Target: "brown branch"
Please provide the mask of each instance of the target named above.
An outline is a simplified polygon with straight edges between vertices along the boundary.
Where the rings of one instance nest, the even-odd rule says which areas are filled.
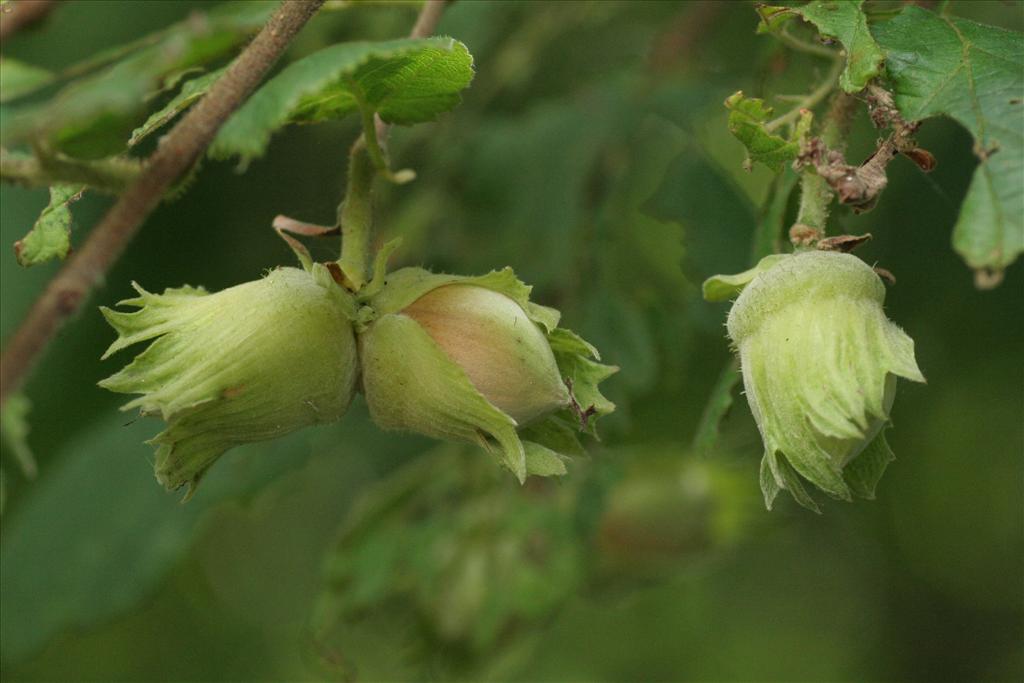
[[[0,404],[19,388],[39,355],[66,319],[79,309],[94,287],[98,285],[147,217],[157,207],[168,188],[203,154],[224,122],[248,97],[299,31],[321,6],[324,0],[285,0],[267,23],[202,100],[163,138],[140,176],[125,192],[37,299],[28,315],[7,344],[0,359]]]
[[[45,18],[56,7],[56,0],[18,0],[6,4],[0,12],[0,41],[8,39],[23,28],[38,22]]]

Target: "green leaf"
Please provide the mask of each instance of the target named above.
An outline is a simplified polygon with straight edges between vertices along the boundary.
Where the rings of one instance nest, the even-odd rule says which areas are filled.
[[[228,120],[213,144],[211,154],[219,159],[238,154],[244,162],[263,154],[273,132],[290,123],[307,123],[338,119],[360,110],[378,113],[387,122],[407,125],[431,120],[459,104],[461,92],[473,77],[473,59],[463,43],[447,38],[431,38],[373,42],[350,42],[329,47],[291,64],[254,94],[246,104]]]
[[[31,140],[43,140],[58,150],[77,157],[97,158],[123,151],[128,136],[146,110],[148,96],[162,89],[166,78],[189,68],[210,63],[227,55],[264,24],[276,5],[271,2],[236,2],[219,6],[204,14],[197,14],[158,33],[139,46],[134,45],[126,52],[118,50],[111,54],[119,60],[97,72],[72,82],[46,102],[18,107],[5,112],[0,125],[0,136],[4,147]]]
[[[755,11],[759,14],[760,20],[756,32],[760,34],[767,33],[772,33],[778,30],[785,24],[794,17],[793,8],[784,6],[776,6],[761,4],[755,5]]]
[[[880,74],[885,56],[869,30],[866,17],[862,10],[863,0],[816,0],[796,10],[802,17],[816,26],[822,36],[837,39],[843,44],[846,52],[846,64],[839,80],[840,87],[845,91],[851,93],[858,92],[866,87],[869,81]]]
[[[72,218],[69,205],[80,197],[85,187],[78,185],[56,185],[50,188],[50,201],[48,206],[44,209],[28,234],[14,244],[15,255],[19,264],[27,267],[48,261],[55,258],[64,259],[70,248],[70,234]]]
[[[890,462],[894,461],[895,457],[885,438],[883,429],[865,448],[862,452],[843,468],[844,478],[854,494],[870,500],[875,498],[875,490],[878,482]]]
[[[55,77],[53,73],[45,69],[31,65],[9,58],[0,58],[0,103],[4,103],[34,91],[52,82]]]
[[[417,636],[463,646],[467,652],[477,653],[509,643],[517,631],[530,631],[559,605],[571,597],[582,576],[582,555],[575,524],[578,489],[571,480],[558,487],[539,487],[529,496],[508,485],[471,450],[447,445],[423,454],[365,491],[326,559],[325,587],[319,601],[315,623],[321,633],[336,632],[339,627],[352,627],[367,618],[398,610],[408,627],[393,636]]]
[[[733,390],[739,382],[741,377],[738,361],[734,357],[721,372],[712,389],[699,422],[693,441],[694,452],[703,455],[710,455],[718,441],[719,435],[719,425],[731,407],[734,401]]]
[[[761,259],[754,267],[740,273],[732,275],[716,275],[709,278],[702,285],[703,296],[706,301],[713,302],[721,302],[733,299],[759,274],[770,269],[786,258],[786,254],[771,254]]]
[[[337,436],[325,429],[317,438],[307,431],[269,442],[244,446],[224,457],[222,464],[206,477],[203,488],[187,506],[155,485],[146,447],[141,442],[151,434],[154,426],[147,418],[126,423],[123,415],[111,414],[87,430],[68,439],[62,452],[54,453],[45,472],[27,495],[5,513],[0,559],[4,608],[0,612],[0,635],[5,665],[24,659],[61,632],[100,624],[126,612],[152,593],[155,587],[178,563],[200,529],[205,515],[221,501],[244,499],[283,474],[303,465],[313,450],[336,452]],[[344,443],[371,443],[348,423]]]
[[[10,396],[5,403],[0,414],[0,431],[2,435],[4,444],[9,448],[24,475],[28,478],[34,478],[38,471],[34,457],[27,443],[27,437],[30,430],[27,417],[31,407],[30,401],[21,392]]]
[[[808,129],[810,113],[804,115],[798,125],[796,133],[793,138],[788,140],[771,132],[765,125],[770,120],[773,109],[758,98],[746,98],[740,90],[725,100],[725,106],[729,109],[728,126],[731,133],[745,145],[751,162],[760,162],[777,172],[781,171],[784,165],[795,160],[799,152],[799,137]]]
[[[213,85],[226,70],[226,67],[189,80],[184,84],[178,94],[162,108],[150,115],[144,124],[133,131],[128,142],[128,146],[133,146],[166,124],[201,98]]]
[[[880,75],[884,61],[884,55],[869,30],[867,18],[862,9],[863,0],[816,0],[801,7],[758,5],[756,9],[761,19],[757,28],[757,33],[776,33],[790,20],[798,16],[813,24],[818,30],[821,36],[839,41],[845,49],[846,63],[838,81],[844,91],[854,93],[864,89],[870,80]]]
[[[941,16],[914,6],[907,6],[897,17],[874,28],[874,34],[886,53],[887,69],[898,109],[910,121],[945,115],[954,119],[974,135],[976,155],[980,158],[953,233],[953,246],[969,266],[979,271],[979,285],[995,285],[1004,269],[1024,250],[1024,130],[1021,125],[1024,114],[1024,39],[1021,34],[956,18]]]

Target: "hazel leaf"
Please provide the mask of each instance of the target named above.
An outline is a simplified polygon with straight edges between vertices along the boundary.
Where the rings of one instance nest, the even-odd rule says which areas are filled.
[[[866,16],[862,10],[863,0],[817,0],[795,10],[802,17],[816,26],[822,36],[838,40],[843,44],[846,54],[846,64],[839,78],[840,87],[846,92],[854,93],[864,89],[869,81],[880,74],[885,56],[869,30]]]
[[[206,93],[226,70],[226,67],[186,81],[177,95],[161,109],[155,112],[139,127],[132,132],[128,142],[128,146],[134,146],[169,122],[196,102]]]
[[[211,155],[218,158],[239,156],[244,163],[263,154],[274,132],[290,123],[310,123],[339,119],[355,112],[378,113],[385,122],[407,125],[433,120],[439,115],[454,108],[461,100],[460,92],[468,86],[473,76],[473,60],[464,44],[449,38],[430,38],[372,42],[349,42],[328,47],[291,64],[257,91],[242,108],[228,120],[211,147]]]
[[[746,148],[751,161],[760,162],[777,172],[781,171],[784,165],[796,159],[799,152],[799,134],[788,140],[769,131],[764,125],[770,120],[773,110],[760,99],[747,97],[739,90],[724,101],[725,107],[730,110],[728,121],[728,129]],[[809,112],[799,124],[798,133],[807,129],[810,117]]]
[[[953,247],[970,266],[979,272],[978,286],[995,286],[1004,270],[1024,251],[1024,131],[1020,124],[1024,113],[1024,38],[1021,34],[957,18],[941,16],[915,6],[909,6],[893,19],[873,27],[874,35],[886,53],[887,72],[897,107],[905,119],[913,121],[938,116],[950,116],[973,135],[979,164],[974,173],[953,232]]]
[[[5,103],[32,92],[54,81],[55,76],[51,71],[13,59],[0,57],[0,103]]]
[[[55,185],[50,188],[50,202],[44,209],[28,234],[14,244],[15,257],[19,264],[26,267],[31,266],[57,258],[64,259],[70,250],[70,234],[72,219],[69,204],[78,199],[84,190],[84,185]]]
[[[98,56],[94,61],[102,65],[101,69],[75,80],[61,89],[48,101],[6,109],[0,123],[0,137],[6,147],[29,140],[40,140],[71,156],[82,158],[97,158],[123,151],[128,136],[146,111],[148,96],[161,90],[167,77],[197,66],[210,63],[229,54],[263,25],[275,8],[275,3],[255,2],[231,2],[192,16],[138,42]],[[94,63],[71,68],[77,72],[94,68]]]
[[[854,93],[864,89],[870,80],[881,74],[885,56],[870,32],[865,14],[862,9],[863,0],[816,0],[800,7],[760,5],[756,8],[761,20],[757,28],[757,33],[776,33],[790,20],[798,16],[814,25],[822,37],[837,40],[843,45],[846,55],[846,63],[839,79],[840,87],[847,92]]]

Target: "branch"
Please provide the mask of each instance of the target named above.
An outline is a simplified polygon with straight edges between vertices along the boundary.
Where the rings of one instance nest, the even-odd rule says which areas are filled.
[[[56,6],[56,0],[19,0],[15,2],[6,3],[0,14],[0,40],[6,40],[25,27],[38,22],[45,18]]]
[[[26,318],[6,346],[0,359],[0,404],[20,386],[39,355],[66,319],[78,310],[92,290],[123,251],[142,223],[158,205],[167,189],[203,154],[224,122],[248,97],[299,31],[320,7],[324,0],[285,0],[267,23],[202,100],[163,138],[140,176],[125,192],[38,298]]]

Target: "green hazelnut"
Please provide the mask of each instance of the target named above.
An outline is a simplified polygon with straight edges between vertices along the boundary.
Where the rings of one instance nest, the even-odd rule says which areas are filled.
[[[898,377],[924,382],[914,356],[914,341],[886,317],[882,307],[886,289],[875,271],[856,256],[837,252],[807,251],[776,259],[767,269],[759,271],[740,293],[728,316],[727,329],[740,358],[746,397],[765,444],[761,481],[769,509],[778,491],[786,488],[803,506],[818,508],[804,490],[797,474],[835,498],[850,500],[853,494],[873,498],[875,485],[892,456],[881,432],[888,420]]]
[[[155,477],[169,489],[189,486],[189,496],[202,476],[219,456],[234,446],[278,437],[305,426],[336,421],[345,413],[353,396],[358,372],[354,331],[326,273],[279,267],[261,279],[211,294],[200,288],[169,289],[159,296],[134,285],[140,296],[119,303],[140,309],[133,312],[100,309],[119,335],[103,358],[137,342],[154,341],[127,366],[99,384],[114,392],[141,394],[123,407],[162,417],[168,427],[151,441],[156,447]]]

